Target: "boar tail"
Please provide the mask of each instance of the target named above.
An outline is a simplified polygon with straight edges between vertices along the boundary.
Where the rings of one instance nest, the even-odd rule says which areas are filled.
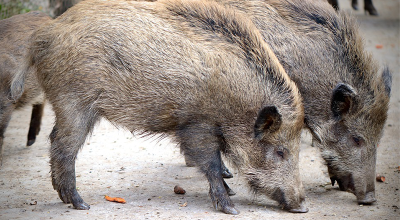
[[[24,60],[24,61],[17,71],[13,78],[11,82],[10,91],[8,97],[8,99],[14,101],[12,102],[16,102],[22,95],[24,91],[24,89],[25,79],[26,79],[29,67],[28,62],[28,58],[27,56]]]

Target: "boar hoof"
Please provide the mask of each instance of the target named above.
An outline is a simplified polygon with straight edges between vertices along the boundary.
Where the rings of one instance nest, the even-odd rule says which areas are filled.
[[[358,204],[369,205],[377,201],[376,200],[376,199],[374,195],[374,192],[368,192],[365,197],[364,199],[360,200],[358,200]]]
[[[236,195],[236,191],[235,193],[232,189],[228,188],[230,189],[227,189],[227,193],[229,196],[233,196]]]
[[[231,178],[233,178],[233,175],[227,168],[223,170],[222,173],[222,177],[226,179]]]
[[[211,192],[211,189],[210,191],[210,195],[214,208],[223,212],[223,213],[235,215],[239,214],[239,211],[234,208],[234,205],[228,195],[224,193],[219,195],[217,195]]]
[[[234,207],[224,206],[226,207],[222,207],[221,211],[225,213],[226,214],[238,215],[240,212],[236,209]]]
[[[72,203],[73,207],[78,210],[88,210],[90,209],[90,205],[89,205],[86,203],[85,203],[76,190],[71,191],[73,192],[67,193],[63,190],[59,190],[58,194],[59,194],[60,199],[65,203],[67,204]]]
[[[29,141],[28,139],[27,146],[30,146],[34,144],[35,143],[35,139],[30,139]]]
[[[90,209],[90,205],[86,204],[88,203],[82,202],[78,204],[73,204],[74,208],[78,210],[88,210]]]
[[[229,186],[224,180],[223,183],[228,195],[231,196],[237,195],[236,194]]]

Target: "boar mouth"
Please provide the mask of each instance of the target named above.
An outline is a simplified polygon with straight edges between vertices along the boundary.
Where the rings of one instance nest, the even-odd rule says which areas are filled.
[[[335,177],[330,177],[331,181],[333,187],[335,183],[335,180],[338,184],[341,191],[346,191],[354,194],[357,198],[357,203],[362,204],[369,205],[377,201],[376,200],[373,191],[365,193],[363,192],[356,191],[353,178],[351,174],[347,176],[339,178]]]
[[[285,197],[285,193],[279,188],[278,188],[273,192],[272,197],[273,199],[277,201],[282,208],[289,211],[289,212],[296,213],[306,213],[310,210],[309,209],[305,207],[304,200],[300,202],[297,207],[294,207],[288,203]]]
[[[263,192],[268,196],[279,203],[279,206],[288,211],[294,213],[305,213],[309,211],[309,210],[305,205],[305,198],[300,197],[300,195],[298,199],[289,197],[287,196],[291,193],[285,193],[285,190],[279,187],[268,187],[268,185],[266,185],[258,178],[256,174],[258,172],[250,171],[246,173],[246,174],[248,181],[248,182],[252,189],[254,193],[261,192]]]
[[[335,180],[338,184],[341,191],[350,191],[348,192],[354,193],[355,191],[354,181],[352,175],[350,174],[346,176],[343,176],[339,178],[335,176],[330,178],[331,180],[332,186],[334,186],[335,182]]]

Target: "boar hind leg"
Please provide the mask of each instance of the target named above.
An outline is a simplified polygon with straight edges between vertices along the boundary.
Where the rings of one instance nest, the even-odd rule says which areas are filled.
[[[72,203],[75,208],[81,210],[87,210],[91,207],[86,203],[85,203],[78,193],[76,189],[75,162],[78,152],[84,143],[87,136],[90,133],[94,126],[96,119],[88,113],[84,116],[79,117],[79,114],[68,114],[74,118],[60,118],[56,111],[56,123],[50,135],[51,144],[50,159],[52,181],[53,187],[58,193],[61,200],[65,203]]]
[[[4,134],[11,118],[12,109],[10,108],[3,108],[3,115],[1,119],[0,117],[0,167],[2,166],[2,162],[3,148],[3,144]]]
[[[36,138],[40,131],[40,126],[43,113],[44,105],[45,104],[37,104],[33,106],[30,124],[28,135],[27,147],[28,146],[30,146],[35,142]]]
[[[229,196],[227,190],[229,188],[222,177],[222,162],[220,152],[220,146],[222,143],[218,129],[208,125],[200,124],[202,125],[190,125],[178,131],[178,136],[182,145],[185,156],[195,163],[206,176],[210,185],[210,191],[209,193],[212,201],[215,208],[227,214],[239,214],[239,211],[235,209],[234,205]]]

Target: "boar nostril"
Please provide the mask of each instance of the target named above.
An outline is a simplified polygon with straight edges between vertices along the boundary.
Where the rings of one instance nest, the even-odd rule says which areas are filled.
[[[286,198],[285,199],[285,194],[283,190],[279,188],[278,187],[272,195],[272,198],[279,202],[279,203],[283,208],[283,209],[287,210],[292,213],[306,213],[310,210],[305,206],[305,201],[304,197],[303,200],[302,198],[300,203],[301,204],[295,205],[299,207],[293,208],[292,207],[296,206],[292,204],[294,202],[288,202]],[[297,203],[296,201],[295,203]]]

